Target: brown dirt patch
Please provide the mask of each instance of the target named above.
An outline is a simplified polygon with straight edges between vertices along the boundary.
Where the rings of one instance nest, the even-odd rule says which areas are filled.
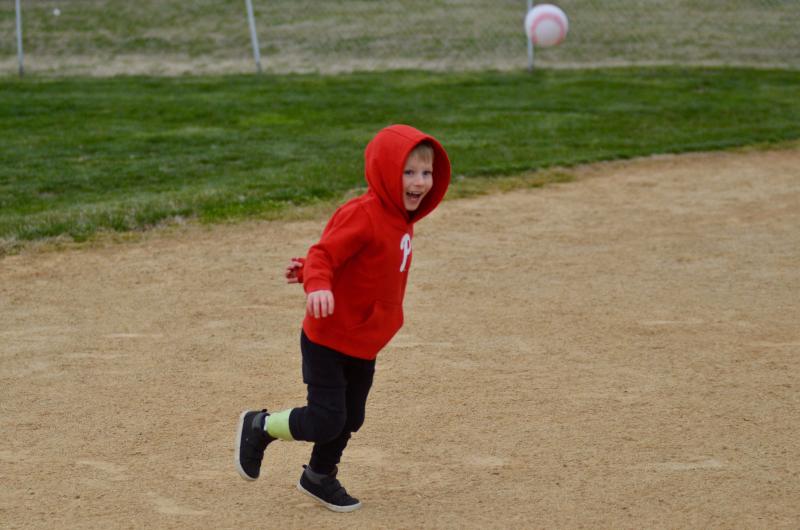
[[[241,481],[232,465],[234,427],[241,408],[265,405],[278,408],[301,404],[305,396],[299,373],[298,332],[304,304],[299,288],[281,283],[285,259],[302,252],[321,233],[321,222],[264,222],[153,234],[137,242],[61,252],[30,252],[0,260],[0,520],[7,527],[276,527],[280,528],[555,527],[795,527],[800,519],[800,326],[800,150],[662,157],[584,168],[577,183],[449,202],[419,226],[406,309],[407,325],[380,356],[364,429],[355,436],[341,466],[343,481],[365,504],[354,514],[330,514],[293,489],[310,446],[283,442],[269,447],[264,477],[254,484]]]

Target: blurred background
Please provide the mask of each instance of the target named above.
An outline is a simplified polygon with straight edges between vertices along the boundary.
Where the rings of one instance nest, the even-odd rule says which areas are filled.
[[[369,0],[333,0],[324,2],[300,0],[252,0],[264,71],[275,73],[304,72],[332,73],[367,70],[416,69],[460,71],[495,69],[510,70],[527,68],[528,62],[523,23],[528,3],[524,0],[411,0],[384,2]],[[255,71],[245,0],[21,0],[25,72],[49,75],[97,75],[138,74],[161,75],[239,73]],[[556,3],[568,14],[571,33],[561,46],[536,52],[537,68],[578,68],[632,65],[726,65],[792,69],[800,67],[800,0],[560,0]],[[4,0],[0,6],[0,76],[18,72],[14,0]]]

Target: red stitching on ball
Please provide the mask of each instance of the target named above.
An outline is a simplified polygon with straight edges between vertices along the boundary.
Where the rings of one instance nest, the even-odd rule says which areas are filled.
[[[547,20],[552,20],[559,26],[560,32],[559,36],[555,43],[556,44],[560,43],[566,35],[566,27],[562,18],[552,12],[544,11],[544,12],[537,14],[532,20],[529,28],[535,45],[539,43],[536,40],[536,34],[533,29],[540,21]]]

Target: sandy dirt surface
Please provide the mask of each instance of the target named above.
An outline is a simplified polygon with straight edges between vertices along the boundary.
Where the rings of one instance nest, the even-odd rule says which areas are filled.
[[[800,517],[800,150],[671,156],[582,168],[576,183],[448,202],[418,226],[406,309],[406,325],[380,356],[365,425],[346,450],[340,476],[365,507],[349,515],[328,512],[294,489],[311,446],[282,442],[270,446],[261,480],[251,484],[240,479],[233,467],[235,424],[242,408],[281,408],[303,404],[298,337],[304,302],[299,287],[283,284],[282,270],[288,257],[303,253],[321,232],[323,221],[250,223],[149,234],[140,241],[57,252],[29,252],[0,260],[0,526],[7,528],[464,528],[554,527],[663,528],[692,527],[797,528]]]
[[[257,70],[253,60],[248,58],[218,58],[198,59],[182,56],[154,56],[127,54],[99,61],[96,55],[48,56],[35,56],[26,58],[25,69],[27,74],[49,77],[77,76],[108,77],[130,75],[179,76],[188,75],[223,75],[252,74]],[[444,57],[438,59],[353,57],[322,61],[312,54],[283,52],[280,56],[262,60],[262,69],[269,74],[313,73],[326,75],[389,70],[420,69],[430,71],[517,71],[528,66],[524,54],[497,57],[460,57],[456,59]],[[753,67],[752,62],[732,60],[708,60],[688,59],[680,61],[674,59],[648,60],[634,60],[615,58],[597,58],[590,61],[568,60],[538,60],[538,68],[555,69],[580,69],[630,67],[659,67],[680,65],[694,67]],[[17,57],[0,58],[0,73],[16,75],[18,68]],[[787,69],[793,66],[785,62],[777,61],[772,56],[758,61],[757,68]]]

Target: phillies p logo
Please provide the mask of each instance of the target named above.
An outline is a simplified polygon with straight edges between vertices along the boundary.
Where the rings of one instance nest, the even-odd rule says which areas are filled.
[[[404,272],[408,263],[408,259],[411,253],[412,249],[411,242],[411,238],[409,234],[405,234],[402,239],[400,243],[400,249],[403,250],[403,258],[400,269],[400,272]]]

